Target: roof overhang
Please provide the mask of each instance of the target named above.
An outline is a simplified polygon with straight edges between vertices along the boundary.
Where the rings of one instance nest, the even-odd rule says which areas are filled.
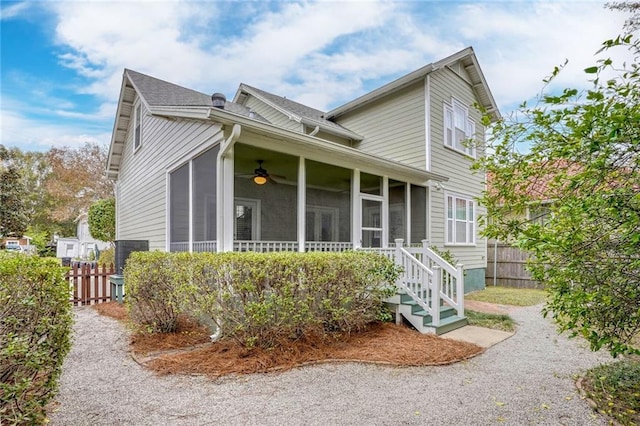
[[[494,121],[500,117],[497,106],[482,72],[472,47],[468,47],[448,57],[436,62],[427,65],[358,98],[332,110],[326,114],[326,118],[330,119],[338,117],[375,101],[391,93],[415,83],[417,81],[424,78],[429,74],[442,68],[453,64],[460,61],[465,67],[472,80],[471,84],[479,99],[481,104]]]
[[[124,149],[127,131],[130,119],[132,114],[135,97],[135,89],[124,71],[123,76],[114,125],[111,138],[105,171],[108,178],[116,178],[118,173],[121,160]]]

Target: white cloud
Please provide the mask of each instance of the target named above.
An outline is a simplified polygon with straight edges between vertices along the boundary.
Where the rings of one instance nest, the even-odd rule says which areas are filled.
[[[586,81],[585,68],[594,64],[596,60],[594,54],[605,40],[615,37],[621,30],[624,19],[623,15],[603,8],[602,4],[585,2],[538,2],[527,4],[517,3],[506,6],[500,3],[484,3],[462,6],[457,17],[452,17],[461,29],[465,39],[476,45],[476,52],[494,96],[501,107],[521,102],[537,94],[543,86],[542,79],[550,74],[555,66],[560,65],[568,58],[569,63],[554,83],[554,87],[578,86],[584,88]],[[607,52],[617,58],[625,56],[625,52]]]
[[[2,6],[0,10],[0,20],[5,20],[23,16],[24,14],[30,6],[28,2],[22,2],[12,3],[9,5]]]
[[[424,65],[447,56],[472,44],[500,107],[511,107],[537,93],[542,86],[541,79],[567,57],[571,63],[558,79],[558,85],[584,84],[585,78],[582,70],[594,62],[593,54],[602,41],[615,35],[621,28],[625,16],[606,10],[596,2],[492,2],[472,3],[404,2],[347,2],[257,3],[179,2],[167,1],[99,2],[78,1],[46,4],[57,16],[56,42],[61,48],[60,63],[92,82],[76,91],[94,96],[102,103],[95,115],[97,120],[113,117],[124,68],[129,68],[208,93],[220,91],[232,96],[241,81],[322,109],[328,109]],[[59,116],[89,119],[91,115],[67,105],[54,112]],[[75,134],[62,129],[61,134]]]
[[[85,142],[97,143],[101,145],[107,145],[111,138],[111,134],[98,129],[92,132],[85,128],[79,128],[75,125],[45,122],[27,117],[13,111],[4,109],[4,104],[0,114],[0,125],[1,131],[0,138],[6,145],[18,147],[26,151],[44,151],[54,146],[59,147],[65,146],[72,147],[82,146]]]

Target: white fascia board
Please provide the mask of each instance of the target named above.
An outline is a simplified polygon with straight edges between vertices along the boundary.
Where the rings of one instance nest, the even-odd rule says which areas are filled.
[[[361,141],[365,138],[353,132],[348,130],[342,130],[338,128],[330,127],[325,125],[321,122],[316,120],[305,117],[302,117],[302,123],[313,126],[319,126],[321,130],[322,130],[328,133],[334,134],[338,136],[345,137],[352,140],[357,141]]]
[[[124,96],[128,78],[125,73],[122,80],[120,93],[112,133],[107,160],[105,167],[105,172],[108,174],[118,173],[110,170],[112,164],[112,155],[118,129],[118,125],[120,121],[122,104],[124,100]]]
[[[207,119],[209,115],[209,111],[211,107],[203,106],[175,107],[177,106],[157,106],[147,108],[151,114],[156,116],[180,118],[201,119]]]
[[[264,103],[275,109],[285,115],[291,120],[301,123],[302,121],[302,117],[276,104],[265,98],[259,94],[258,94],[250,88],[246,86],[241,84],[239,91],[243,91],[250,94]],[[235,100],[238,95],[233,99]]]

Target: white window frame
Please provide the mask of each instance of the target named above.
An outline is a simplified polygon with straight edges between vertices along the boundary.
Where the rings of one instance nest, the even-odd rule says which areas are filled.
[[[338,239],[339,227],[338,229],[339,221],[339,209],[335,207],[329,207],[313,205],[306,205],[305,213],[314,212],[314,235],[317,236],[321,234],[322,223],[321,222],[321,214],[330,214],[332,222],[331,227],[331,231],[332,237],[330,241],[339,241]],[[305,231],[305,240],[307,237]],[[319,241],[318,239],[313,241]]]
[[[477,206],[475,201],[470,196],[452,193],[445,193],[444,215],[445,223],[445,245],[450,246],[476,246],[476,218]],[[461,222],[465,222],[466,238],[464,242],[457,242],[456,225]],[[466,202],[465,215],[466,219],[458,219],[456,216],[456,205],[459,200]],[[471,207],[471,215],[468,213]],[[453,210],[450,210],[450,205]]]
[[[476,139],[475,132],[475,122],[469,118],[469,112],[467,107],[457,99],[452,97],[450,103],[443,103],[444,143],[446,147],[476,159],[476,150],[475,143]],[[467,142],[470,138],[474,142],[470,144]],[[457,131],[462,132],[463,138]]]
[[[246,198],[236,197],[234,200],[234,227],[233,231],[234,237],[234,241],[238,240],[237,239],[237,220],[237,214],[236,210],[238,205],[250,206],[254,210],[255,214],[253,214],[251,219],[252,235],[252,239],[247,241],[261,241],[261,199]]]
[[[134,135],[133,137],[134,141],[134,153],[140,149],[142,145],[142,136],[143,131],[142,127],[142,102],[138,102],[134,108],[134,119],[133,121],[134,125],[133,129]]]

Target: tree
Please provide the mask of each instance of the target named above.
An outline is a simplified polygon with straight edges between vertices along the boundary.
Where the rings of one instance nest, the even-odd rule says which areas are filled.
[[[82,213],[86,213],[93,202],[114,196],[113,185],[112,181],[106,177],[104,171],[107,153],[105,149],[96,144],[87,143],[78,149],[64,148],[52,148],[48,154],[48,160],[51,167],[51,172],[44,183],[48,194],[52,197],[51,214],[52,219],[62,222],[75,220]]]
[[[511,241],[533,255],[530,265],[534,278],[544,283],[551,296],[544,312],[553,316],[562,330],[583,335],[595,350],[605,346],[613,355],[639,351],[630,346],[631,340],[640,333],[640,202],[640,67],[637,62],[616,70],[611,60],[606,59],[585,70],[594,85],[588,90],[565,89],[561,94],[543,94],[536,106],[521,105],[515,120],[499,122],[493,129],[488,143],[494,154],[479,161],[475,167],[486,169],[492,184],[480,200],[487,208],[490,221],[486,221],[485,236]],[[528,221],[522,213],[549,201],[551,215],[544,221]],[[640,51],[638,43],[632,45],[630,35],[605,42],[605,48],[627,45],[637,57]],[[605,80],[601,77],[605,71],[616,76]],[[520,153],[518,147],[524,144],[530,148]],[[558,67],[548,81],[560,72]]]
[[[606,3],[604,6],[612,10],[616,10],[620,11],[629,12],[631,15],[626,21],[624,25],[624,29],[630,33],[639,29],[640,29],[640,2],[636,1],[620,1],[616,2]]]
[[[0,236],[12,235],[21,237],[29,224],[24,201],[25,194],[24,187],[21,181],[21,176],[17,167],[11,163],[11,153],[2,145],[0,145]]]
[[[112,242],[115,240],[115,198],[109,198],[94,202],[89,208],[88,219],[89,230],[92,237],[101,241]]]

